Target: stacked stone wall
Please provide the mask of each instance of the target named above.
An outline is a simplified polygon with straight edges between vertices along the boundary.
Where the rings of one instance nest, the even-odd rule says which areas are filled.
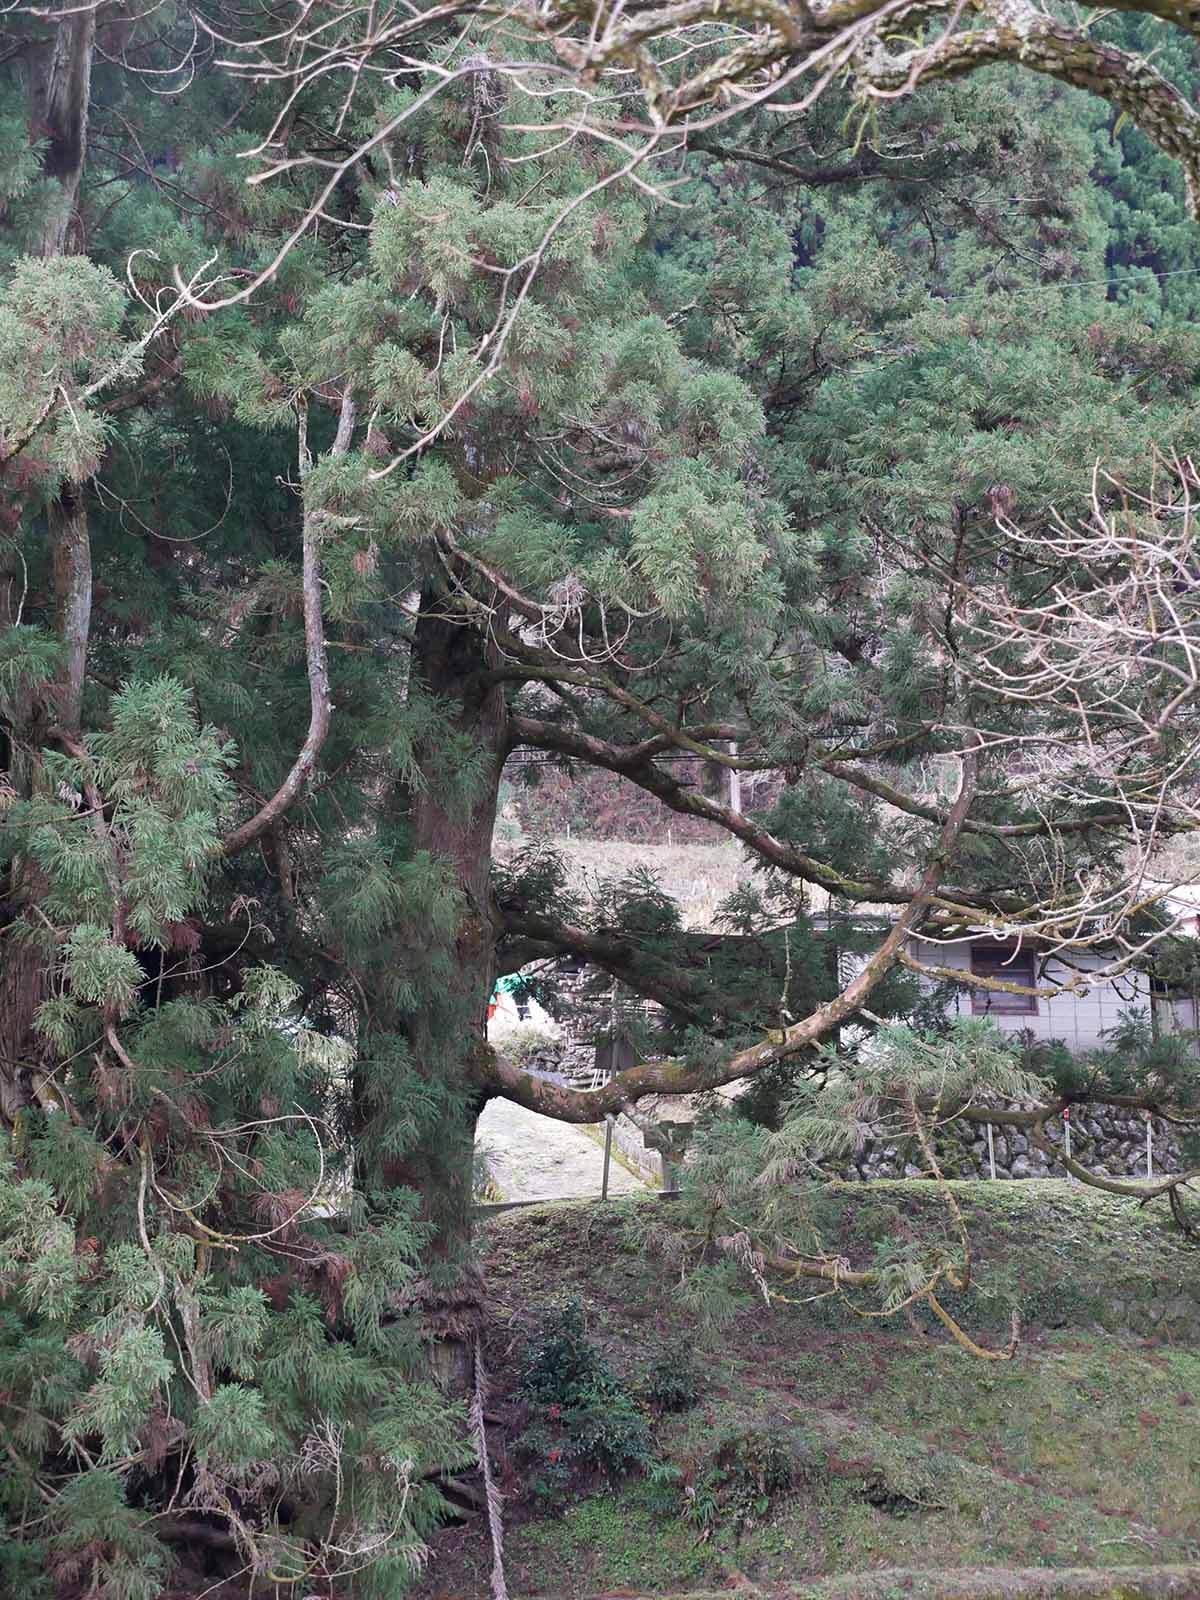
[[[1111,1108],[1074,1108],[1071,1115],[1072,1158],[1093,1173],[1124,1178],[1146,1176],[1146,1123],[1142,1114]],[[868,1139],[860,1151],[838,1174],[850,1181],[924,1176],[927,1164],[915,1141]],[[996,1177],[1010,1180],[1068,1176],[1062,1160],[1039,1151],[1025,1131],[998,1125],[992,1127]],[[986,1127],[959,1123],[941,1130],[935,1140],[935,1152],[946,1177],[985,1178],[991,1175]],[[1171,1126],[1160,1119],[1151,1120],[1153,1170],[1157,1173],[1178,1171],[1182,1165],[1179,1146]],[[1047,1123],[1047,1138],[1058,1152],[1063,1148],[1063,1125],[1060,1118]]]

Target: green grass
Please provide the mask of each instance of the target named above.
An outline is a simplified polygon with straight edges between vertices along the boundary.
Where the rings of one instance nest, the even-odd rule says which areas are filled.
[[[570,1503],[552,1516],[521,1500],[519,1482],[509,1481],[508,1569],[513,1594],[567,1600],[612,1593],[672,1596],[750,1585],[791,1596],[857,1593],[833,1583],[838,1574],[860,1574],[863,1595],[964,1594],[962,1572],[997,1573],[991,1595],[1200,1593],[1200,1573],[1165,1589],[1126,1570],[1192,1563],[1200,1557],[1200,1253],[1156,1215],[1066,1183],[958,1184],[978,1260],[973,1287],[955,1306],[963,1325],[986,1342],[1002,1343],[1014,1302],[1022,1313],[1023,1341],[1013,1362],[983,1362],[968,1355],[926,1317],[863,1321],[835,1299],[766,1309],[749,1299],[723,1330],[707,1333],[675,1292],[670,1268],[638,1247],[632,1219],[655,1200],[530,1208],[489,1221],[484,1248],[500,1346],[514,1349],[548,1297],[567,1292],[585,1304],[594,1343],[635,1388],[664,1350],[692,1349],[704,1376],[703,1397],[690,1412],[655,1420],[655,1450],[680,1476],[674,1489],[634,1477],[614,1486],[579,1484]],[[879,1239],[934,1223],[942,1203],[928,1183],[899,1183],[830,1187],[820,1202],[822,1235],[854,1261],[866,1260]],[[725,1502],[705,1531],[682,1517],[686,1485],[703,1485],[726,1439],[767,1436],[790,1454],[793,1482],[739,1518]],[[468,1537],[448,1586],[430,1593],[483,1594],[488,1563],[479,1532]],[[1062,1574],[1061,1589],[1021,1578],[1024,1569]],[[1114,1569],[1112,1587],[1070,1574],[1079,1569]],[[504,1383],[504,1355],[492,1359]]]
[[[677,1519],[664,1519],[636,1488],[619,1493],[600,1492],[567,1509],[561,1517],[525,1524],[509,1545],[509,1559],[514,1578],[520,1577],[519,1592],[591,1595],[622,1588],[654,1593],[669,1588],[703,1587],[724,1577],[724,1562],[709,1545],[698,1541],[693,1531]]]
[[[1200,1359],[1175,1353],[1160,1366],[1147,1351],[1124,1350],[1052,1341],[1000,1375],[984,1375],[957,1350],[915,1351],[904,1342],[865,1335],[857,1351],[822,1350],[792,1359],[783,1388],[763,1379],[760,1363],[731,1364],[728,1377],[750,1404],[716,1401],[659,1430],[659,1449],[690,1473],[700,1470],[723,1431],[756,1425],[797,1444],[797,1478],[749,1528],[718,1522],[704,1542],[678,1517],[658,1513],[640,1480],[571,1507],[562,1518],[528,1521],[509,1538],[509,1555],[521,1577],[519,1592],[567,1600],[637,1585],[638,1593],[667,1593],[743,1578],[767,1587],[808,1577],[881,1568],[1101,1567],[1197,1560],[1198,1441],[1191,1396],[1200,1386]]]

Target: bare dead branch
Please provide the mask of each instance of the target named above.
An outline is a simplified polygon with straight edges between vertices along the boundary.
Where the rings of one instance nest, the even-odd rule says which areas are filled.
[[[306,738],[291,769],[272,797],[250,818],[223,839],[218,850],[223,857],[232,856],[267,833],[292,806],[310,780],[328,734],[332,714],[322,602],[320,553],[328,519],[323,511],[306,507],[303,514],[302,582],[307,672],[310,694],[310,720]],[[336,456],[345,455],[351,446],[356,418],[356,407],[352,391],[347,387],[342,398],[336,435],[329,454]],[[300,474],[302,485],[311,465],[307,447],[306,403],[302,396],[298,408]]]

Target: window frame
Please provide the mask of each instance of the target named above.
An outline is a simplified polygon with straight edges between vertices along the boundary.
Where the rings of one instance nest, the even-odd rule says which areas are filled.
[[[972,944],[968,951],[969,969],[973,976],[998,978],[1004,981],[1027,983],[1031,987],[1037,987],[1037,955],[1029,945],[1007,944],[990,942]],[[1013,994],[1005,991],[971,987],[971,1009],[973,1015],[988,1015],[1000,1017],[1030,1017],[1041,1014],[1038,996]],[[982,969],[976,964],[981,958],[983,963]]]

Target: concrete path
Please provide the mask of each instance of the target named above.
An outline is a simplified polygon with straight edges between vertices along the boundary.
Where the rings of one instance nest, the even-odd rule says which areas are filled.
[[[506,1201],[598,1197],[602,1183],[603,1147],[579,1128],[538,1115],[499,1097],[489,1101],[477,1125],[477,1146],[487,1154],[492,1181]],[[643,1191],[648,1187],[622,1167],[614,1156],[610,1167],[609,1194],[619,1195]]]

